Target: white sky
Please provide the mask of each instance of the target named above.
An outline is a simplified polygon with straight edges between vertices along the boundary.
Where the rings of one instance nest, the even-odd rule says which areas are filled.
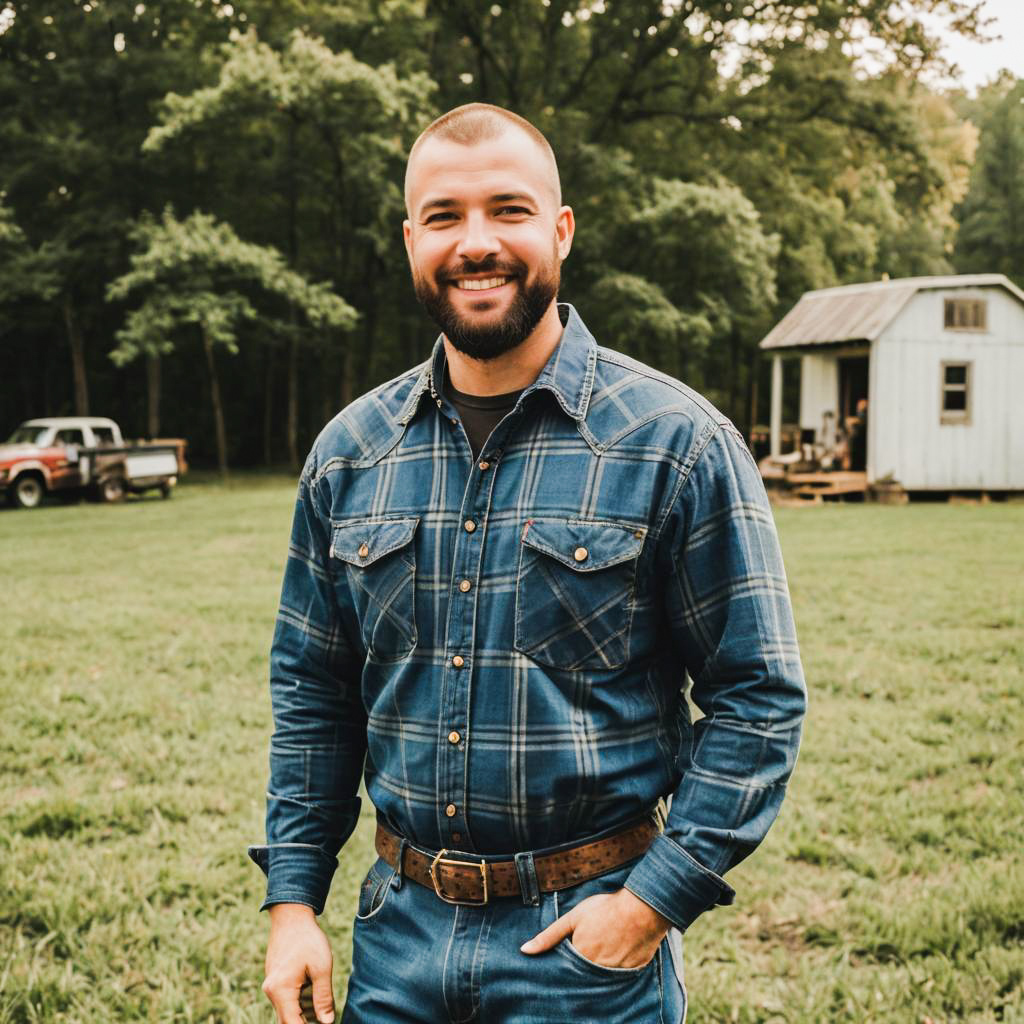
[[[1000,69],[1007,68],[1019,78],[1024,78],[1024,0],[986,0],[982,15],[995,20],[984,32],[989,36],[1000,35],[1000,39],[986,43],[974,43],[954,34],[949,33],[945,56],[960,67],[959,83],[967,87],[972,92],[996,76]]]

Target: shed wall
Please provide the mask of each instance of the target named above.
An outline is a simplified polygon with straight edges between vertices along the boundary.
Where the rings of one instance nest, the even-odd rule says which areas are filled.
[[[800,426],[804,429],[813,429],[818,435],[822,428],[824,412],[830,411],[838,418],[838,360],[835,354],[810,353],[801,356],[800,401]]]
[[[1024,306],[1002,289],[945,289],[918,293],[879,339],[873,350],[869,420],[869,481],[891,476],[909,490],[971,490],[1024,489]],[[941,418],[943,362],[971,362],[970,422],[966,424],[942,424]],[[946,297],[987,299],[989,323],[985,332],[947,330],[944,326],[944,301]]]

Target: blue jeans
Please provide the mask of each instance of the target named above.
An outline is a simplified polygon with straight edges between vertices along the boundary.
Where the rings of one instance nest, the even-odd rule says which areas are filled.
[[[530,956],[519,951],[520,945],[591,894],[616,892],[628,876],[631,863],[560,893],[541,893],[535,906],[516,898],[497,899],[484,906],[454,906],[441,901],[434,892],[410,880],[399,880],[390,865],[378,858],[362,887],[354,929],[352,969],[342,1024],[454,1024],[473,1021],[482,1024],[683,1024],[687,1000],[682,981],[681,935],[674,929],[662,943],[652,962],[641,968],[609,968],[588,961],[566,940],[547,953]]]

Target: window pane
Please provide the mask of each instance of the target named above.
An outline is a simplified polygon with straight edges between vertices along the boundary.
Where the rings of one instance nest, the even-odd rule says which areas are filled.
[[[967,395],[965,390],[948,390],[944,392],[944,411],[966,411],[967,405]]]
[[[946,328],[955,327],[955,303],[951,300],[945,300],[944,317],[944,324]]]
[[[967,369],[966,365],[947,365],[945,368],[945,381],[946,385],[953,384],[963,385],[966,384]]]

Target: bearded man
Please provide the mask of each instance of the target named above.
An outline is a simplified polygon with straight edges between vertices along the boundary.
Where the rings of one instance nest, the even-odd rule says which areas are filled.
[[[376,859],[361,887],[344,1021],[513,1024],[574,1021],[681,1022],[685,1012],[680,935],[706,910],[734,899],[722,875],[758,845],[777,813],[797,752],[805,692],[783,567],[761,479],[740,435],[708,402],[676,380],[597,344],[574,308],[557,302],[561,266],[574,240],[574,212],[563,204],[553,150],[534,126],[504,109],[475,103],[449,112],[427,128],[412,148],[407,166],[405,240],[416,293],[442,332],[428,361],[350,404],[319,435],[302,473],[270,667],[275,730],[271,745],[266,845],[251,852],[267,874],[271,927],[264,988],[284,1024],[300,1021],[299,993],[308,978],[318,1021],[334,1020],[330,945],[314,919],[322,911],[339,853],[358,820],[360,777],[377,812]],[[686,688],[703,717],[691,722]]]

